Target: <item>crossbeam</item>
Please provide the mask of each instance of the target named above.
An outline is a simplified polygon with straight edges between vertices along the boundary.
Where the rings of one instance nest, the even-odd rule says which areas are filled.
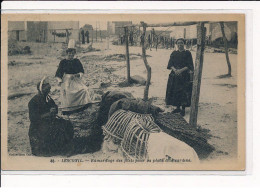
[[[174,22],[170,23],[165,23],[151,24],[147,24],[146,22],[146,27],[163,27],[178,26],[188,26],[195,25],[200,23],[202,22]],[[142,25],[140,24],[132,24],[132,25],[116,26],[116,28],[134,27],[142,27]],[[211,23],[213,22],[203,21],[203,23]]]

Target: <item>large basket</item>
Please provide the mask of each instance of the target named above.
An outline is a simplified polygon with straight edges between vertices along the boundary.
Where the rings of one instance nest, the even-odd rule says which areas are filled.
[[[110,117],[108,121],[102,128],[104,130],[104,134],[108,136],[111,136],[121,141],[123,138],[127,127],[132,120],[137,118],[143,120],[152,121],[154,120],[151,114],[142,114],[136,113],[129,111],[122,110],[118,110]]]
[[[136,118],[137,119],[133,119],[127,127],[125,133],[124,137],[121,143],[121,148],[125,155],[130,158],[133,159],[145,159],[147,155],[147,144],[149,137],[150,133],[157,133],[161,131],[161,130],[158,125],[153,122],[153,121]]]

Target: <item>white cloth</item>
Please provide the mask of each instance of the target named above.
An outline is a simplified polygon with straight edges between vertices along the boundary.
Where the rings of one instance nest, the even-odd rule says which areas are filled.
[[[158,132],[160,133],[151,133],[148,140],[147,146],[147,150],[148,158],[152,160],[155,159],[166,159],[169,157],[173,159],[180,160],[181,162],[184,158],[185,161],[189,160],[193,163],[198,163],[199,159],[197,154],[192,147],[181,141],[163,132]]]
[[[62,107],[65,108],[65,107],[67,108],[62,111],[71,111],[81,107],[87,104],[92,102],[92,100],[87,86],[83,83],[82,79],[72,74],[64,74],[62,81],[61,89]]]

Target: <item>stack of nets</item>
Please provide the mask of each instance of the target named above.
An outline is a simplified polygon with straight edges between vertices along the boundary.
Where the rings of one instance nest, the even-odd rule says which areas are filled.
[[[123,98],[134,98],[132,94],[127,92],[113,91],[109,91],[102,95],[102,99],[100,103],[100,107],[98,112],[97,121],[100,126],[104,125],[108,121],[110,108],[113,103]]]
[[[132,120],[137,119],[145,121],[153,121],[153,119],[152,115],[148,114],[142,114],[136,113],[129,111],[122,110],[118,110],[110,117],[107,123],[103,126],[102,127],[105,136],[111,136],[116,139],[120,141],[123,139],[126,129]]]
[[[92,108],[86,109],[80,112],[74,113],[63,117],[71,121],[74,128],[73,149],[71,153],[73,155],[77,154],[92,153],[97,151],[101,149],[101,147],[103,140],[103,136],[101,127],[97,124],[96,117],[98,107],[92,106]]]
[[[127,127],[121,144],[121,148],[123,152],[128,158],[135,159],[145,159],[147,155],[147,144],[149,137],[150,133],[157,133],[161,131],[161,130],[158,125],[157,125],[151,120],[147,120],[140,118],[136,118],[132,120],[131,121]]]
[[[182,116],[178,114],[166,113],[161,113],[155,118],[155,123],[158,124],[161,129],[166,133],[184,142],[193,148],[197,153],[200,159],[206,158],[214,149],[214,147],[209,144],[208,145],[207,139],[204,135],[200,133],[194,128],[186,122],[186,121]]]
[[[86,131],[94,129],[93,128],[94,123],[95,125],[97,112],[94,107],[93,110],[90,108],[88,109],[82,110],[82,111],[71,114],[67,116],[67,117],[72,123],[75,131]],[[64,116],[65,117],[66,119],[66,116]]]
[[[141,99],[135,99],[127,98],[123,98],[113,103],[110,108],[109,112],[109,116],[110,116],[115,112],[120,109],[131,111],[136,113],[145,114],[150,114],[155,117],[156,116],[157,116],[159,112],[164,112],[158,107],[153,105],[149,102],[145,101]]]

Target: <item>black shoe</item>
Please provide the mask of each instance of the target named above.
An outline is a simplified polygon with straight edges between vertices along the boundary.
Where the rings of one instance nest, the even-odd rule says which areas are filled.
[[[183,108],[180,112],[181,116],[185,116],[185,110]]]
[[[177,108],[178,109],[173,110],[172,113],[180,113],[181,111],[181,110]]]

